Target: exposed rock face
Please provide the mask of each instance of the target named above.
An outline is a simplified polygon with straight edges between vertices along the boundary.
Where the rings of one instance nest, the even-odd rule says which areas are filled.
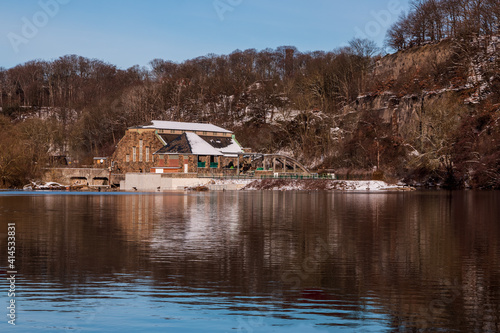
[[[390,125],[393,134],[405,137],[413,133],[418,130],[424,120],[423,117],[426,113],[426,109],[431,107],[435,104],[447,99],[452,100],[459,100],[461,97],[459,91],[447,90],[436,92],[424,92],[420,95],[408,95],[401,97],[395,96],[397,95],[388,91],[378,95],[367,95],[358,97],[357,101],[344,109],[344,118],[353,117],[358,120],[362,112],[368,111],[377,114],[380,119],[386,124]]]
[[[429,66],[436,66],[447,62],[453,54],[452,40],[445,40],[437,44],[429,44],[424,46],[412,48],[392,54],[386,56],[377,62],[374,71],[375,77],[382,77],[388,80],[395,80],[402,74],[410,70],[422,68]]]
[[[343,113],[344,124],[350,124],[354,126],[363,112],[375,113],[385,124],[390,125],[392,133],[405,139],[413,137],[423,130],[422,123],[430,121],[428,115],[429,110],[447,108],[450,118],[457,118],[466,108],[461,106],[469,105],[469,109],[487,97],[490,93],[495,93],[491,87],[493,82],[497,79],[492,70],[494,63],[498,61],[497,48],[500,38],[492,36],[487,38],[482,38],[474,42],[467,51],[461,50],[459,45],[451,40],[445,40],[439,43],[412,48],[386,56],[378,61],[373,71],[373,80],[384,83],[384,88],[358,97],[355,102],[344,108]],[[465,76],[456,82],[444,80],[438,83],[433,82],[436,78],[429,79],[426,88],[423,80],[441,70],[444,76],[452,78],[448,70],[459,64],[454,63],[459,58],[463,65],[469,68]],[[422,89],[416,89],[417,93],[404,93],[405,89],[395,91],[391,88],[395,84],[414,84],[413,90],[422,83]],[[429,90],[429,85],[434,87]]]

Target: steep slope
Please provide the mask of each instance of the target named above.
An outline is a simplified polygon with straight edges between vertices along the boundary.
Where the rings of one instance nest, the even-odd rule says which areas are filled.
[[[500,40],[499,36],[481,37],[470,44],[449,40],[410,49],[386,56],[376,63],[373,73],[373,84],[369,92],[357,98],[355,102],[344,108],[341,123],[345,138],[352,141],[351,145],[364,144],[360,131],[367,133],[373,132],[371,139],[377,142],[371,149],[376,149],[377,162],[384,153],[394,157],[394,151],[399,149],[398,161],[387,161],[383,167],[400,176],[405,174],[414,181],[431,180],[452,186],[498,187],[500,161],[495,159],[497,149],[489,149],[486,156],[470,151],[479,142],[486,140],[493,145],[498,129],[500,67],[497,46]],[[488,182],[477,180],[477,165],[485,165],[490,175]],[[481,116],[484,124],[473,125]],[[466,146],[457,149],[458,141]],[[466,159],[467,154],[475,155],[470,160]],[[386,146],[379,148],[385,139]]]

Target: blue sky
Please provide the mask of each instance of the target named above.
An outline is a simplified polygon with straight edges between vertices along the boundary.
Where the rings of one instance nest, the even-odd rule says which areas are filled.
[[[367,37],[382,45],[386,30],[397,18],[400,11],[408,9],[408,0],[342,0],[165,0],[24,0],[20,1],[0,0],[0,67],[9,68],[33,59],[52,60],[67,54],[75,54],[108,62],[124,69],[134,65],[147,66],[152,59],[159,58],[178,62],[211,53],[228,54],[237,49],[254,48],[258,50],[286,45],[296,46],[300,51],[331,50],[344,45],[354,37]]]

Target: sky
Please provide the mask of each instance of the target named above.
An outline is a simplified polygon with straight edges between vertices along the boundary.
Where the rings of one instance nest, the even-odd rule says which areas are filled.
[[[31,60],[54,60],[64,55],[71,54],[98,59],[125,69],[135,65],[146,66],[155,58],[180,62],[209,54],[229,54],[236,50],[274,48],[285,45],[295,46],[300,51],[330,51],[346,45],[354,37],[372,39],[382,47],[386,32],[402,11],[408,11],[408,0],[186,0],[0,0],[0,67],[10,68]]]

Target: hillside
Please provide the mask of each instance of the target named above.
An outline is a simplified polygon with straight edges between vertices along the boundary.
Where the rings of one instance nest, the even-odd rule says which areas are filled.
[[[208,55],[179,64],[157,59],[151,62],[151,69],[134,67],[124,70],[97,60],[68,55],[51,62],[34,61],[5,70],[0,68],[1,148],[0,173],[2,186],[18,186],[38,176],[44,166],[57,163],[57,156],[70,156],[74,166],[90,164],[92,157],[110,155],[126,128],[155,119],[212,123],[234,130],[241,144],[261,152],[279,152],[291,155],[312,169],[333,169],[339,173],[361,172],[377,168],[390,180],[406,178],[411,183],[440,183],[447,186],[499,188],[499,155],[496,140],[500,140],[498,129],[500,79],[497,36],[485,36],[468,41],[450,39],[409,48],[383,57],[377,56],[375,44],[366,40],[353,40],[348,47],[329,52],[302,53],[290,46],[275,49],[236,51],[229,55]]]
[[[499,157],[497,144],[498,136],[500,77],[497,45],[500,40],[499,36],[489,36],[476,39],[468,45],[454,40],[445,40],[439,43],[416,47],[387,56],[380,60],[375,67],[373,75],[377,88],[364,95],[357,98],[356,102],[345,108],[344,113],[347,118],[357,115],[355,123],[358,127],[362,117],[368,115],[381,121],[387,127],[383,135],[386,139],[391,137],[395,147],[404,148],[401,158],[406,170],[398,170],[398,174],[407,173],[407,177],[417,182],[427,181],[442,183],[449,186],[498,187]],[[395,151],[387,146],[386,151]]]

